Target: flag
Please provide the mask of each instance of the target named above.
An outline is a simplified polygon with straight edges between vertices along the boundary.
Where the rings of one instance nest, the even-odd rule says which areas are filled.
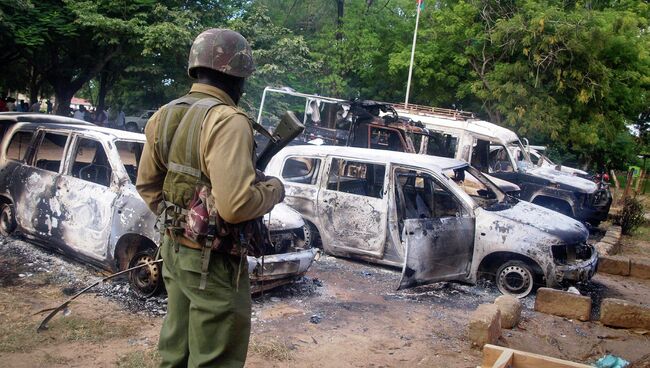
[[[424,10],[424,0],[417,0],[417,3],[418,11],[420,11]]]

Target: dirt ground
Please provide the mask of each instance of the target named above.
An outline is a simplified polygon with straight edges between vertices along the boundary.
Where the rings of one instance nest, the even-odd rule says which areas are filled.
[[[396,270],[324,256],[297,282],[253,298],[253,326],[247,367],[476,367],[481,361],[481,351],[471,347],[466,335],[469,315],[479,303],[491,303],[499,294],[495,287],[487,282],[477,286],[441,283],[404,291],[394,291],[400,275]],[[35,333],[43,315],[33,315],[39,310],[56,305],[81,288],[99,278],[99,271],[75,263],[14,238],[0,238],[0,362],[6,367],[140,367],[155,366],[158,358],[155,347],[165,308],[165,297],[144,301],[135,298],[124,279],[109,283],[73,303],[65,314],[55,317],[45,332]],[[524,299],[523,321],[514,330],[504,330],[499,345],[590,364],[607,352],[634,361],[650,353],[650,336],[647,331],[633,331],[607,328],[596,322],[580,322],[533,312],[534,295]],[[592,296],[596,304],[604,297],[619,297],[650,305],[650,281],[613,276],[597,275],[591,282],[580,286],[582,292]],[[623,249],[650,255],[650,246],[636,238],[624,238]]]

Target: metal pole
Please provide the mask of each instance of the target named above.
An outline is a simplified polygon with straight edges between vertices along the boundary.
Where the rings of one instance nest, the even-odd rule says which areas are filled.
[[[419,19],[421,5],[421,1],[418,1],[417,5],[416,22],[413,38],[412,49],[411,53],[409,71],[408,75],[406,95],[405,102],[405,108],[408,108],[408,104],[410,91],[410,87],[414,60],[414,54],[416,46],[417,34]]]

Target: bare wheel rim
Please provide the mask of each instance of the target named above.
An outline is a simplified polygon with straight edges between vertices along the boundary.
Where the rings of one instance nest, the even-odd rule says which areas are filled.
[[[161,281],[161,273],[160,263],[150,264],[155,261],[155,257],[147,252],[143,252],[137,254],[132,260],[129,267],[132,267],[150,263],[147,265],[131,272],[130,275],[130,280],[138,293],[146,297],[154,295],[159,290]]]
[[[13,218],[13,214],[10,206],[5,204],[2,207],[0,214],[0,233],[4,235],[8,235],[12,233],[15,228],[15,224]]]
[[[303,227],[303,239],[305,248],[310,248],[312,247],[313,235],[310,225],[306,224]]]
[[[532,289],[532,275],[526,268],[516,265],[510,265],[503,269],[498,276],[498,282],[499,288],[506,293],[515,295],[526,294]]]

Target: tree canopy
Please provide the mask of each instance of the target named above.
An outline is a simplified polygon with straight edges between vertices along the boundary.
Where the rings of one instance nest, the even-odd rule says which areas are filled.
[[[301,0],[207,0],[201,1],[167,0],[12,0],[0,3],[0,59],[6,70],[0,77],[0,90],[26,90],[32,99],[50,91],[55,94],[59,113],[66,114],[72,95],[89,97],[97,106],[118,105],[130,112],[159,106],[187,91],[191,81],[186,74],[187,56],[193,38],[205,28],[229,27],[239,31],[252,43],[258,71],[248,80],[242,106],[253,113],[265,85],[286,86],[301,91],[345,98],[360,98],[399,102],[404,101],[416,11],[415,0]],[[523,0],[440,0],[426,2],[420,17],[410,101],[414,103],[473,111],[486,120],[508,127],[534,143],[549,145],[556,160],[588,167],[622,167],[635,159],[635,154],[648,149],[648,124],[650,73],[650,5],[644,0],[593,1]],[[631,136],[627,128],[634,125],[639,137]]]

